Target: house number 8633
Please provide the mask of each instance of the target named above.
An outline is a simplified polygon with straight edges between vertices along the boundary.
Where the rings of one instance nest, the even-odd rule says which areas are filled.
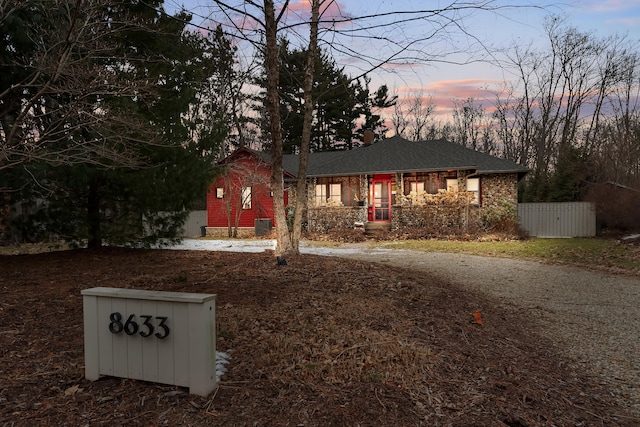
[[[143,337],[149,337],[153,335],[159,339],[164,339],[169,336],[170,330],[166,322],[168,318],[163,316],[156,316],[155,318],[156,322],[153,322],[154,317],[150,315],[139,315],[143,322],[139,324],[134,314],[129,315],[126,321],[123,322],[123,316],[118,312],[114,312],[110,314],[109,331],[114,334],[118,334],[122,332],[129,336],[137,334]],[[153,324],[157,322],[157,326]],[[157,328],[159,332],[155,332]]]

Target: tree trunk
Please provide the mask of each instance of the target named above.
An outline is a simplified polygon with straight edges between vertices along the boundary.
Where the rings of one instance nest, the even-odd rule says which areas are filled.
[[[264,0],[265,26],[266,49],[265,54],[265,69],[267,77],[267,94],[266,103],[270,121],[270,129],[272,141],[271,156],[271,189],[273,193],[274,214],[277,244],[275,252],[277,256],[297,252],[297,248],[292,246],[287,224],[284,202],[284,187],[282,162],[283,154],[283,144],[278,90],[279,74],[277,39],[277,21],[275,15],[274,0]],[[283,7],[283,12],[287,5],[288,1]]]
[[[299,251],[299,244],[302,226],[302,218],[306,213],[308,201],[307,190],[307,167],[310,148],[311,130],[312,126],[314,101],[312,96],[312,92],[314,79],[314,68],[317,56],[317,43],[320,0],[312,0],[311,3],[312,10],[310,28],[310,37],[307,61],[305,70],[304,89],[304,113],[302,137],[299,156],[299,163],[297,189],[297,197],[295,207],[295,213],[292,234],[292,246],[297,254]]]

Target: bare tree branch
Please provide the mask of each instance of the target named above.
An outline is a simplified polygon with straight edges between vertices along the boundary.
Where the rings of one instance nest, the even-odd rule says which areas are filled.
[[[0,170],[35,161],[42,161],[53,165],[87,163],[106,168],[121,167],[144,167],[145,159],[139,155],[141,145],[163,145],[168,144],[148,124],[124,110],[117,109],[105,102],[108,98],[135,99],[142,101],[147,97],[154,98],[156,82],[134,76],[133,59],[122,56],[112,39],[136,25],[144,25],[135,21],[124,23],[106,20],[105,5],[101,2],[76,0],[72,3],[62,0],[55,0],[32,12],[23,8],[30,7],[25,1],[21,10],[17,5],[7,11],[11,14],[24,13],[39,13],[43,17],[29,29],[32,55],[28,57],[14,56],[11,64],[2,64],[15,70],[23,70],[12,84],[0,88]],[[111,5],[117,8],[118,2],[114,0]]]

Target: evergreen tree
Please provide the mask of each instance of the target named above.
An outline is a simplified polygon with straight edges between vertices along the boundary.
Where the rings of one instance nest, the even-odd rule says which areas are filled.
[[[359,115],[365,119],[357,132],[359,142],[364,140],[364,132],[368,130],[374,133],[376,141],[384,138],[388,129],[381,116],[377,112],[395,105],[397,100],[397,96],[390,97],[387,85],[380,86],[373,94],[370,90],[371,79],[365,76],[362,83],[358,81],[358,95]]]
[[[87,8],[98,7],[93,13],[101,18],[103,32],[89,32],[68,47],[66,54],[80,69],[74,75],[72,67],[54,81],[46,75],[41,83],[43,117],[20,126],[27,134],[47,136],[37,148],[48,155],[21,160],[24,169],[10,168],[0,169],[5,176],[13,178],[12,185],[11,203],[18,198],[24,201],[34,200],[31,221],[22,216],[22,230],[28,230],[36,235],[43,230],[73,242],[88,242],[89,247],[99,247],[103,242],[120,243],[139,241],[143,235],[149,243],[160,237],[175,238],[194,200],[203,198],[211,178],[211,164],[225,133],[224,126],[211,126],[197,139],[190,138],[190,132],[198,127],[196,120],[186,121],[186,114],[195,100],[200,83],[216,71],[210,44],[199,34],[184,32],[189,15],[181,14],[175,19],[163,13],[161,0],[142,2],[127,0],[80,6],[75,14],[62,14],[67,17],[87,13]],[[41,25],[50,28],[58,26],[71,33],[78,21],[49,21],[53,15],[49,9]],[[53,2],[62,9],[77,7],[76,2]],[[66,114],[74,105],[84,114]],[[31,2],[41,7],[50,7],[52,2]],[[51,131],[52,122],[65,131]],[[84,51],[93,42],[95,50]],[[36,46],[35,55],[41,50],[44,46]],[[13,30],[11,40],[18,38]],[[66,87],[59,80],[68,80]],[[7,137],[2,143],[10,145]],[[55,85],[55,91],[47,91]]]
[[[590,182],[593,182],[595,169],[593,163],[589,157],[579,148],[567,146],[560,154],[555,169],[551,175],[550,182],[549,202],[573,202],[582,200],[587,187]]]
[[[527,203],[560,202],[570,202],[581,201],[589,184],[595,181],[596,166],[593,160],[583,150],[573,147],[566,147],[558,158],[553,170],[549,173],[542,173],[535,171],[532,175],[525,178],[520,184],[520,201]]]
[[[321,52],[314,67],[313,97],[314,101],[314,117],[310,147],[311,151],[324,151],[340,149],[350,149],[361,143],[364,126],[376,129],[379,135],[383,135],[386,129],[380,115],[372,110],[387,108],[395,104],[395,98],[389,98],[387,86],[381,86],[375,93],[370,93],[369,85],[370,79],[365,77],[363,83],[350,77],[326,54]],[[285,153],[295,153],[299,150],[302,134],[304,100],[303,85],[307,54],[307,49],[291,49],[288,40],[279,40],[280,48],[280,71],[279,88],[283,135],[283,149]],[[264,135],[268,135],[268,118],[263,115],[261,122]],[[264,88],[264,75],[255,82]],[[358,129],[358,122],[364,118],[363,129]],[[264,104],[264,93],[257,100]]]

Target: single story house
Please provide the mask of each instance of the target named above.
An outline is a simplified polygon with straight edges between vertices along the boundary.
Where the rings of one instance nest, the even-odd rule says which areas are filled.
[[[347,151],[315,152],[310,154],[307,171],[308,193],[308,209],[305,223],[310,231],[326,232],[332,229],[362,225],[368,228],[394,228],[432,226],[453,227],[462,226],[479,217],[481,212],[508,206],[517,211],[517,183],[530,170],[516,163],[472,150],[451,142],[440,140],[414,142],[397,136]],[[220,215],[213,212],[221,208],[223,180],[212,185],[208,199],[209,227],[227,227]],[[272,198],[262,198],[259,211],[253,203],[244,205],[242,224],[252,226],[255,218],[273,218]],[[298,155],[284,155],[285,185],[288,189],[288,200],[294,200],[298,162]],[[268,165],[269,158],[267,154],[243,148],[231,155],[227,162],[235,156]]]

